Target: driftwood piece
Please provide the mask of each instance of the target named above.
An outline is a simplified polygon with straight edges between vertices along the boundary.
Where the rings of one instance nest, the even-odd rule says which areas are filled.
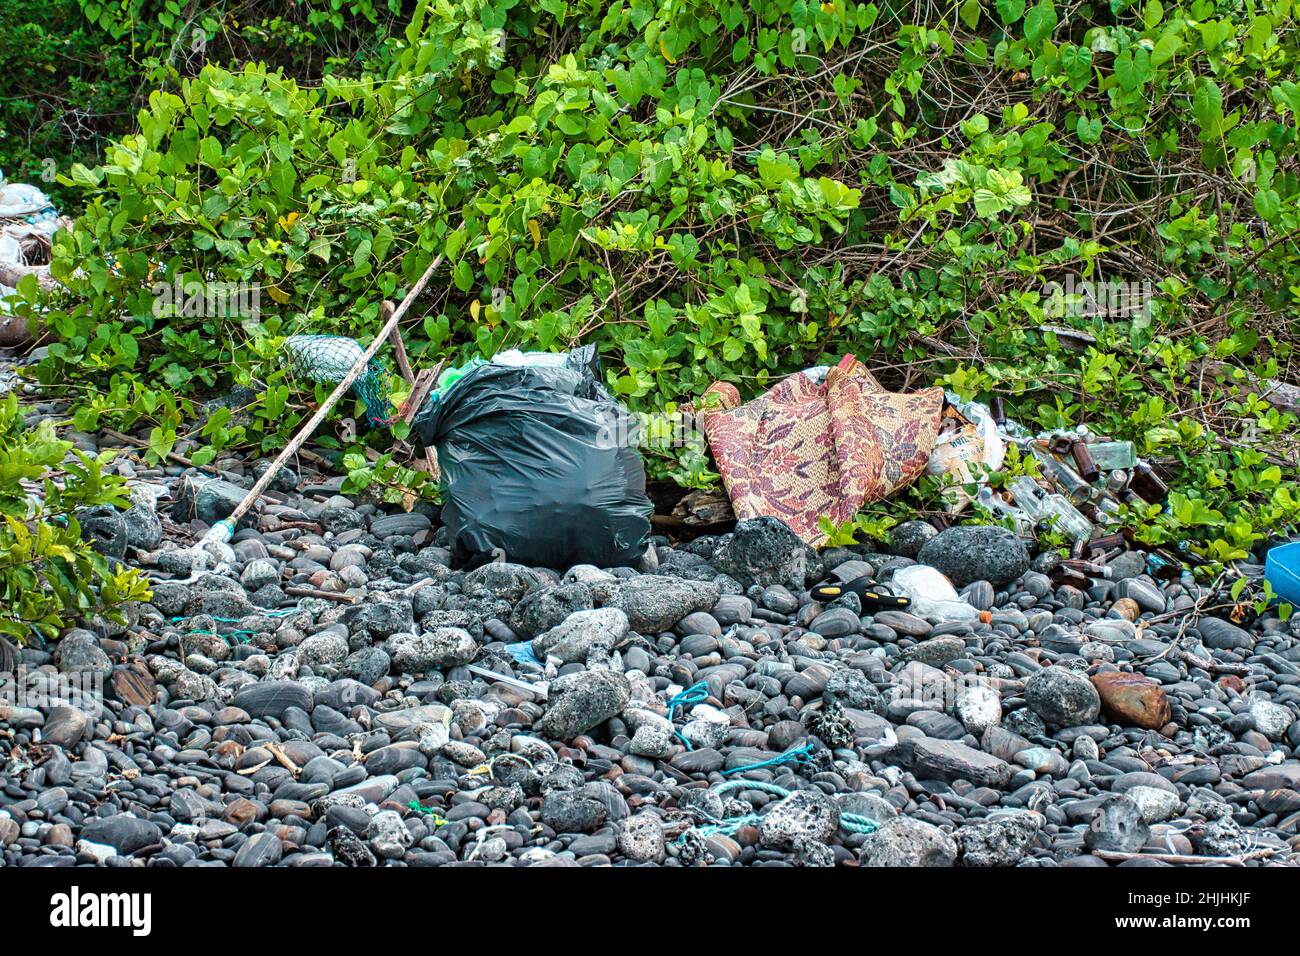
[[[1091,851],[1093,855],[1108,861],[1119,862],[1138,859],[1152,859],[1171,864],[1190,865],[1215,865],[1238,866],[1252,860],[1265,858],[1278,852],[1278,848],[1268,847],[1232,856],[1199,856],[1183,854],[1129,852],[1098,850]]]
[[[307,587],[291,586],[284,589],[285,593],[292,596],[318,598],[339,603],[355,604],[359,600],[356,596],[337,592],[331,592]]]
[[[708,526],[737,520],[730,501],[725,492],[696,490],[688,493],[674,507],[672,517],[687,526]]]

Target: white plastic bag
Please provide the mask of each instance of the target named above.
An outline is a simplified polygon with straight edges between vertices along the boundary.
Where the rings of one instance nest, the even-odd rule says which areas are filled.
[[[1001,468],[1006,452],[1005,444],[987,406],[974,402],[961,402],[953,392],[946,392],[947,403],[942,415],[939,435],[927,465],[927,473],[934,476],[950,475],[961,484],[972,483],[980,477],[974,465],[982,465],[994,470]],[[969,505],[971,498],[960,486],[945,493],[949,513],[958,513]]]

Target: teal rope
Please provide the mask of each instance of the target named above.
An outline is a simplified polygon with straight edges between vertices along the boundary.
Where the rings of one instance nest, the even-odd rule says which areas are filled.
[[[695,828],[702,836],[707,837],[721,833],[730,836],[742,827],[756,825],[762,820],[761,814],[751,814],[725,819],[712,824],[703,825]],[[789,796],[792,791],[773,784],[763,782],[738,780],[725,782],[713,787],[714,792],[721,794],[739,790],[754,790],[771,794],[781,798]],[[880,828],[878,823],[862,815],[842,812],[840,816],[840,828],[852,833],[871,834]],[[683,842],[685,833],[676,842]]]
[[[722,783],[712,788],[719,794],[737,790],[755,790],[783,798],[790,795],[791,791],[771,783],[752,781],[737,780]],[[879,824],[869,818],[856,814],[842,812],[840,818],[840,827],[850,832],[867,834],[875,832],[879,828]]]
[[[423,806],[418,800],[412,800],[408,802],[407,807],[418,814],[424,816],[431,822],[440,827],[451,822],[446,819],[435,809]]]
[[[220,637],[230,645],[232,637],[237,639],[237,643],[243,644],[258,632],[245,629],[237,629],[225,634],[207,631],[190,631],[191,635],[213,636]],[[286,609],[269,611],[261,611],[254,615],[248,616],[260,616],[272,618],[279,618],[288,616],[299,612],[299,608]],[[237,619],[215,616],[211,616],[216,623],[239,623],[241,619]],[[171,619],[173,623],[191,620],[193,616],[176,616]]]
[[[813,745],[809,744],[795,750],[789,751],[769,760],[721,771],[723,776],[772,766],[776,766],[788,763],[799,763],[806,762],[811,759]]]
[[[723,794],[734,791],[751,790],[768,793],[780,797],[788,796],[790,791],[777,785],[759,781],[735,780],[737,781],[728,781],[717,785],[713,788],[716,793]]]
[[[675,721],[679,715],[678,710],[705,701],[709,695],[708,685],[707,681],[700,681],[671,698],[667,701],[669,721]],[[689,740],[678,730],[674,729],[674,734],[684,744],[688,751],[693,751],[693,747]]]
[[[716,835],[732,836],[741,828],[747,826],[757,826],[761,821],[761,816],[757,814],[748,814],[740,817],[729,818],[714,824],[706,824],[693,827],[699,834],[706,838]],[[679,844],[685,842],[686,834],[685,832],[679,836],[677,841]]]

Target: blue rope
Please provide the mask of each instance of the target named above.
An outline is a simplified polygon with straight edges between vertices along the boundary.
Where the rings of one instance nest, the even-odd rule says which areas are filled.
[[[740,816],[722,819],[714,823],[699,825],[693,828],[705,838],[720,834],[730,836],[743,827],[760,825],[763,816],[754,812]],[[712,789],[719,794],[744,790],[753,790],[768,793],[781,798],[789,796],[793,792],[774,784],[758,781],[735,780],[718,784]],[[840,812],[840,828],[852,833],[870,834],[879,829],[879,824],[867,817],[857,814]],[[685,832],[676,840],[678,844],[684,843],[686,836]]]
[[[813,748],[811,743],[803,747],[788,751],[778,756],[765,761],[721,771],[723,776],[739,773],[762,768],[790,763],[800,763],[810,761]]]
[[[761,821],[761,815],[754,813],[726,819],[713,824],[704,824],[693,827],[702,837],[707,838],[719,834],[731,836],[742,827],[749,826],[757,826]],[[687,835],[684,831],[678,838],[677,843],[684,843]]]
[[[709,693],[707,681],[700,681],[671,698],[667,701],[668,709],[668,717],[671,722],[676,720],[679,715],[678,711],[688,706],[700,703],[708,699]],[[693,747],[689,740],[678,730],[674,729],[674,735],[683,742],[688,751],[693,751]]]
[[[248,638],[256,634],[256,630],[236,629],[227,634],[223,634],[206,631],[190,631],[191,635],[213,636],[220,637],[229,644],[233,643],[230,638],[235,638],[237,643],[243,644],[248,642]],[[279,610],[265,610],[249,616],[260,616],[272,618],[279,618],[288,616],[299,612],[299,607]],[[238,619],[208,615],[217,623],[231,624],[238,623],[243,619]],[[184,622],[196,616],[178,616],[171,618],[173,623]]]

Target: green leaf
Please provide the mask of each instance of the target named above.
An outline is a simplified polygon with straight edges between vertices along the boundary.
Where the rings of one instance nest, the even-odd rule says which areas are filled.
[[[1214,80],[1207,76],[1202,76],[1197,79],[1192,101],[1192,112],[1200,131],[1200,138],[1203,143],[1221,136],[1224,120],[1222,91]]]
[[[996,0],[995,5],[1002,23],[1008,26],[1020,20],[1024,13],[1026,4],[1025,0]]]
[[[1031,47],[1037,47],[1052,34],[1058,22],[1058,16],[1052,3],[1046,0],[1041,1],[1026,13],[1024,19],[1025,38]]]

